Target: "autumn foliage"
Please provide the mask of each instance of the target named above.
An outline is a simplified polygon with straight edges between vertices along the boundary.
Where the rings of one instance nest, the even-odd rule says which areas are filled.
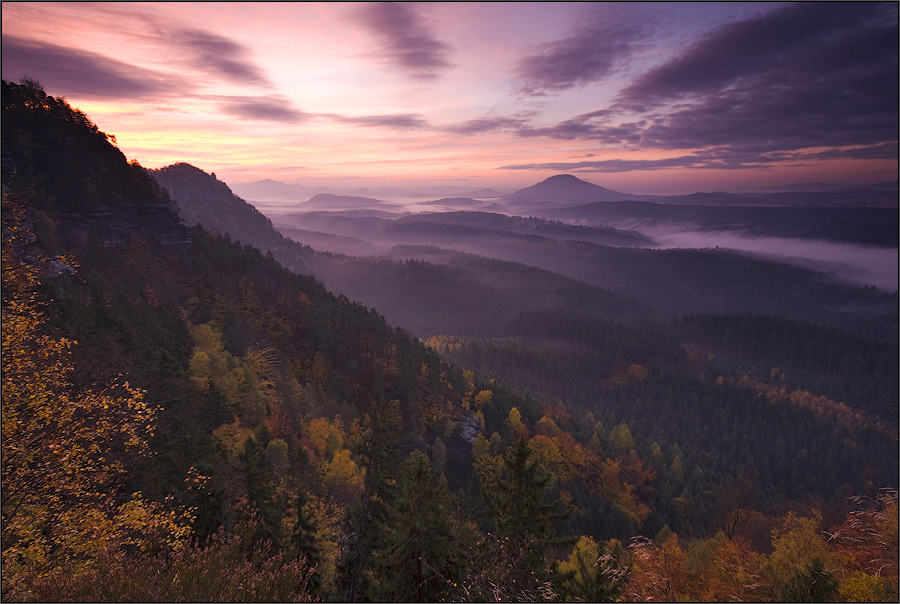
[[[73,369],[68,356],[74,342],[43,333],[44,319],[34,291],[42,264],[30,264],[19,244],[27,236],[28,226],[25,213],[4,193],[2,380],[2,505],[4,577],[51,577],[61,572],[69,574],[90,568],[100,555],[158,552],[163,548],[176,548],[187,530],[183,515],[142,498],[140,493],[127,494],[121,490],[126,469],[149,452],[147,440],[155,425],[154,413],[143,401],[143,392],[124,382],[114,381],[99,389],[74,390],[68,379]],[[16,581],[5,581],[4,596],[21,597]]]

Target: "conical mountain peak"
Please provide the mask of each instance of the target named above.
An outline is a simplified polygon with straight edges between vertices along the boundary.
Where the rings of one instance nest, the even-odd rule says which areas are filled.
[[[509,196],[509,199],[516,201],[584,202],[622,200],[634,198],[632,195],[616,192],[580,179],[570,174],[561,174],[552,176],[537,184],[518,191]]]

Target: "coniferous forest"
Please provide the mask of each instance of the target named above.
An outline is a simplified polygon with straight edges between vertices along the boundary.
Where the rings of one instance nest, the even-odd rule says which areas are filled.
[[[225,184],[187,163],[146,171],[81,112],[27,79],[2,83],[2,598],[20,601],[896,601],[898,569],[898,386],[897,295],[820,281],[809,271],[715,251],[643,250],[577,242],[560,222],[502,224],[495,255],[476,254],[474,246],[495,232],[446,222],[381,224],[401,243],[379,258],[316,251],[232,194]],[[612,281],[573,262],[576,255],[591,256]],[[440,246],[451,238],[467,238],[470,252]],[[633,235],[580,230],[586,238]]]

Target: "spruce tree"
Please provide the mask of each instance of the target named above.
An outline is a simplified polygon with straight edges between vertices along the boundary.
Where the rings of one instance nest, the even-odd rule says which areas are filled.
[[[554,524],[568,516],[568,511],[562,508],[561,497],[546,503],[551,487],[552,478],[549,471],[542,467],[532,455],[532,450],[524,438],[520,438],[503,458],[501,463],[490,470],[482,463],[481,490],[486,516],[496,523],[497,536],[501,539],[508,539],[517,547],[528,548],[528,568],[535,572],[544,568],[544,556],[549,546],[555,542]]]
[[[295,505],[297,516],[297,521],[293,528],[290,541],[296,558],[304,558],[310,567],[316,567],[320,561],[320,551],[316,540],[317,526],[312,514],[307,508],[307,494],[302,490],[297,493]],[[317,590],[320,583],[320,576],[317,571],[310,578],[310,587],[313,592]]]
[[[254,547],[268,541],[277,549],[279,545],[279,531],[280,519],[275,503],[276,482],[277,478],[273,467],[255,437],[251,435],[244,442],[243,447],[238,457],[240,477],[250,508],[255,509],[258,515],[258,521],[255,525],[251,538],[251,542]]]
[[[399,465],[398,443],[402,432],[402,414],[397,400],[385,401],[380,391],[376,390],[373,396],[373,401],[365,417],[363,436],[356,451],[366,470],[364,491],[358,509],[347,516],[348,527],[347,532],[351,537],[352,541],[340,566],[349,602],[364,597],[372,589],[368,582],[371,578],[372,551],[377,550],[383,537],[381,528],[389,524],[389,509],[397,495],[397,472]]]
[[[379,600],[410,601],[436,601],[448,592],[448,582],[458,583],[462,580],[468,560],[468,543],[465,527],[459,526],[452,511],[452,501],[444,474],[434,472],[427,457],[421,451],[415,451],[404,461],[398,494],[387,510],[387,521],[380,529],[381,538],[373,555],[375,562],[375,573],[378,578],[378,591],[370,595]]]

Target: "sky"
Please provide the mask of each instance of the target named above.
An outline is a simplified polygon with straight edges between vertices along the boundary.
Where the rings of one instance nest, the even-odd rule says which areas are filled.
[[[288,183],[337,186],[446,185],[518,189],[563,172],[624,193],[675,194],[810,182],[862,184],[896,180],[898,167],[898,5],[894,3],[270,3],[2,3],[2,73],[5,80],[38,79],[49,94],[63,97],[115,138],[123,153],[149,169],[186,161],[232,184],[269,178]]]

